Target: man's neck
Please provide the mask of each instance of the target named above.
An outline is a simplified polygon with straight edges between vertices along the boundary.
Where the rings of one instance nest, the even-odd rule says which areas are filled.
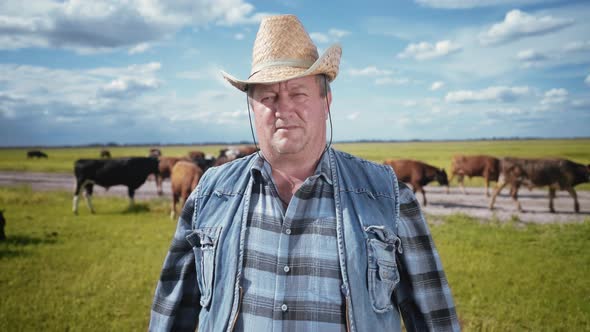
[[[303,158],[301,156],[291,155],[282,155],[277,158],[271,157],[267,159],[271,166],[272,170],[272,175],[279,194],[284,203],[288,203],[295,192],[300,188],[303,183],[309,176],[313,175],[322,156],[324,150],[320,150],[319,153],[310,154]]]

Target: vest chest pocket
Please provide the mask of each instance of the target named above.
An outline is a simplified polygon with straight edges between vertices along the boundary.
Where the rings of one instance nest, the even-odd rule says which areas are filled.
[[[379,226],[368,226],[365,230],[369,235],[367,242],[368,268],[368,283],[370,300],[374,311],[378,313],[383,313],[393,309],[392,298],[393,291],[400,279],[396,261],[396,250],[399,246],[399,238]]]
[[[191,234],[186,237],[189,243],[193,244],[193,250],[195,257],[197,281],[201,296],[200,299],[200,303],[202,307],[208,307],[210,303],[212,295],[215,267],[215,259],[219,237],[221,232],[222,227],[213,227],[207,228],[195,229]]]

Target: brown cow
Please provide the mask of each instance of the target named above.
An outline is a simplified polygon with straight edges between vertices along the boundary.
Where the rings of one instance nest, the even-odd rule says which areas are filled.
[[[426,206],[427,202],[423,186],[436,179],[440,185],[444,185],[448,187],[448,180],[447,175],[444,169],[440,169],[422,162],[414,160],[390,160],[392,159],[384,161],[384,164],[392,167],[399,181],[411,184],[414,192],[421,191],[423,198],[423,205]]]
[[[503,158],[501,161],[501,173],[497,184],[491,199],[489,208],[493,209],[496,197],[505,186],[511,184],[510,194],[516,205],[518,211],[523,211],[518,199],[518,190],[521,184],[525,184],[530,188],[534,187],[549,186],[549,206],[550,212],[555,212],[553,202],[556,190],[564,190],[568,191],[574,200],[574,209],[577,214],[579,211],[579,204],[574,187],[578,184],[590,181],[590,165],[584,165],[576,163],[566,159],[532,159],[510,158]]]
[[[485,180],[485,184],[486,196],[489,197],[489,182],[498,180],[500,165],[499,159],[491,156],[483,155],[468,156],[464,155],[454,155],[452,159],[450,183],[456,174],[458,176],[458,180],[462,193],[466,195],[464,184],[464,176],[468,176],[470,178],[476,176],[482,176]],[[447,188],[447,194],[449,191]]]
[[[160,173],[156,177],[156,183],[158,195],[162,195],[163,193],[162,184],[163,180],[171,176],[172,169],[177,162],[181,160],[189,161],[189,159],[185,157],[159,157],[159,164],[158,168]]]
[[[214,166],[219,166],[223,164],[234,160],[240,158],[247,156],[258,151],[255,146],[231,146],[227,148],[221,149]]]
[[[183,206],[191,192],[194,190],[204,172],[196,165],[193,162],[181,160],[176,163],[172,169],[171,180],[172,201],[171,210],[171,218],[175,219],[177,214],[176,211],[176,204],[180,201],[180,205]]]
[[[205,153],[201,151],[195,150],[193,151],[189,151],[188,154],[189,158],[193,160],[204,159],[205,157]]]

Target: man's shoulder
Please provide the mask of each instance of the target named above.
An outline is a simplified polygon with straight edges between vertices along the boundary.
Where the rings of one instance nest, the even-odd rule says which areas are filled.
[[[214,190],[229,191],[233,192],[242,188],[237,188],[236,186],[241,185],[242,181],[237,181],[241,178],[246,177],[249,175],[252,162],[256,155],[255,154],[236,159],[219,166],[209,168],[204,174],[199,183],[200,188],[202,193]]]
[[[390,169],[390,167],[386,165],[381,164],[362,158],[343,151],[337,150],[335,149],[333,150],[337,157],[350,163],[366,168],[373,168],[377,169],[386,170]]]

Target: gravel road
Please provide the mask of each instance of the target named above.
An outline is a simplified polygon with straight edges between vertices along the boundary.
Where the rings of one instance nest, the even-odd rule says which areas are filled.
[[[558,192],[554,203],[557,213],[548,213],[548,194],[546,189],[535,189],[531,191],[525,188],[519,190],[519,196],[524,212],[518,213],[512,200],[508,195],[508,188],[504,189],[497,199],[494,212],[488,209],[489,199],[485,197],[484,187],[468,187],[466,195],[462,194],[458,187],[451,187],[451,194],[446,194],[446,188],[434,186],[425,187],[428,204],[424,209],[427,214],[436,215],[446,215],[460,212],[478,218],[486,219],[495,218],[502,220],[510,220],[513,216],[524,222],[536,223],[579,222],[590,219],[590,191],[578,191],[578,195],[581,211],[577,214],[573,212],[573,200],[566,191]],[[75,183],[74,175],[64,174],[28,172],[12,172],[2,171],[0,175],[0,186],[8,186],[30,184],[33,190],[68,190],[73,192]],[[157,197],[156,186],[153,180],[149,180],[136,191],[136,200],[144,200]],[[127,188],[123,186],[114,186],[107,191],[99,186],[94,186],[94,192],[96,196],[106,195],[127,196]],[[170,183],[166,180],[163,185],[165,198],[170,196]],[[422,196],[418,193],[418,200],[422,203]],[[81,205],[85,203],[81,200]]]

